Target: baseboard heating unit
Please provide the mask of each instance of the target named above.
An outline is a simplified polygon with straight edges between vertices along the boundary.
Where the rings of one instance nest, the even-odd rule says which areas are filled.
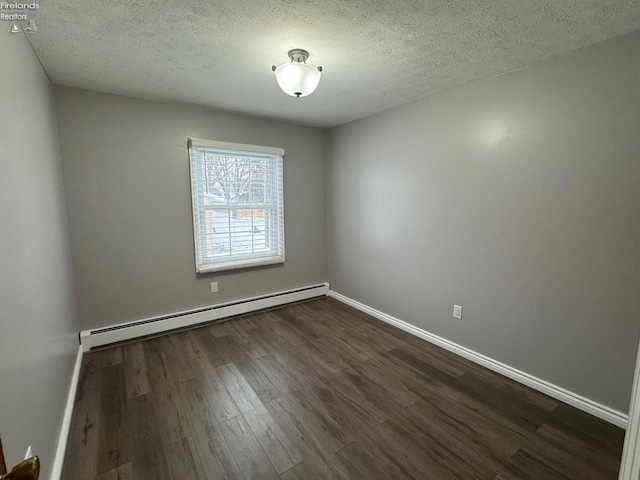
[[[84,330],[80,332],[80,341],[84,352],[88,351],[94,348],[146,336],[217,320],[313,298],[328,295],[329,291],[329,283],[318,284],[224,303],[170,314],[162,316],[123,323],[93,330]]]

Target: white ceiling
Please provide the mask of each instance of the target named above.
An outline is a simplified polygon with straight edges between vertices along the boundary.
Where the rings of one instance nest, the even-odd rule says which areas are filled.
[[[45,0],[37,12],[38,31],[29,37],[53,83],[150,99],[188,102],[315,126],[331,127],[385,110],[473,80],[498,74],[521,66],[640,29],[640,0],[532,0],[526,1],[504,0],[324,0],[176,0]],[[309,63],[325,67],[317,92],[300,100],[283,94],[277,85],[270,65],[288,62],[287,51],[297,46],[311,52]]]

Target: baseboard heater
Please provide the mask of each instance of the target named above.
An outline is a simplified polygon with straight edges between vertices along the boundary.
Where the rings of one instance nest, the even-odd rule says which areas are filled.
[[[84,330],[80,332],[80,341],[84,352],[94,348],[132,339],[169,331],[264,309],[321,296],[326,296],[329,292],[329,283],[318,284],[224,303],[166,315],[129,322],[91,330]]]

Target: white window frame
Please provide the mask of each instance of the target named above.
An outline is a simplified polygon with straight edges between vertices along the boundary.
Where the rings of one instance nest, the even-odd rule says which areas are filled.
[[[247,268],[284,263],[285,259],[284,242],[284,214],[283,171],[284,149],[280,148],[188,138],[187,143],[189,155],[195,256],[196,273],[200,274],[234,269]],[[207,148],[229,153],[260,155],[272,158],[276,165],[271,167],[276,169],[275,176],[272,180],[276,197],[269,208],[274,214],[277,226],[269,231],[275,238],[270,240],[271,246],[269,251],[245,254],[209,256],[206,255],[205,209],[229,210],[236,209],[248,209],[251,205],[220,206],[216,207],[206,206],[204,201],[205,195],[201,178],[196,171],[202,167],[192,150],[196,148]],[[230,229],[229,234],[231,244],[233,236]],[[264,209],[264,204],[253,208]]]

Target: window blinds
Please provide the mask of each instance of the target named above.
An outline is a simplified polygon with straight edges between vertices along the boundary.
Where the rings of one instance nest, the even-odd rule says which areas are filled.
[[[284,150],[278,148],[189,139],[189,150],[196,264],[196,272],[200,273],[280,263],[284,263],[283,163]]]

